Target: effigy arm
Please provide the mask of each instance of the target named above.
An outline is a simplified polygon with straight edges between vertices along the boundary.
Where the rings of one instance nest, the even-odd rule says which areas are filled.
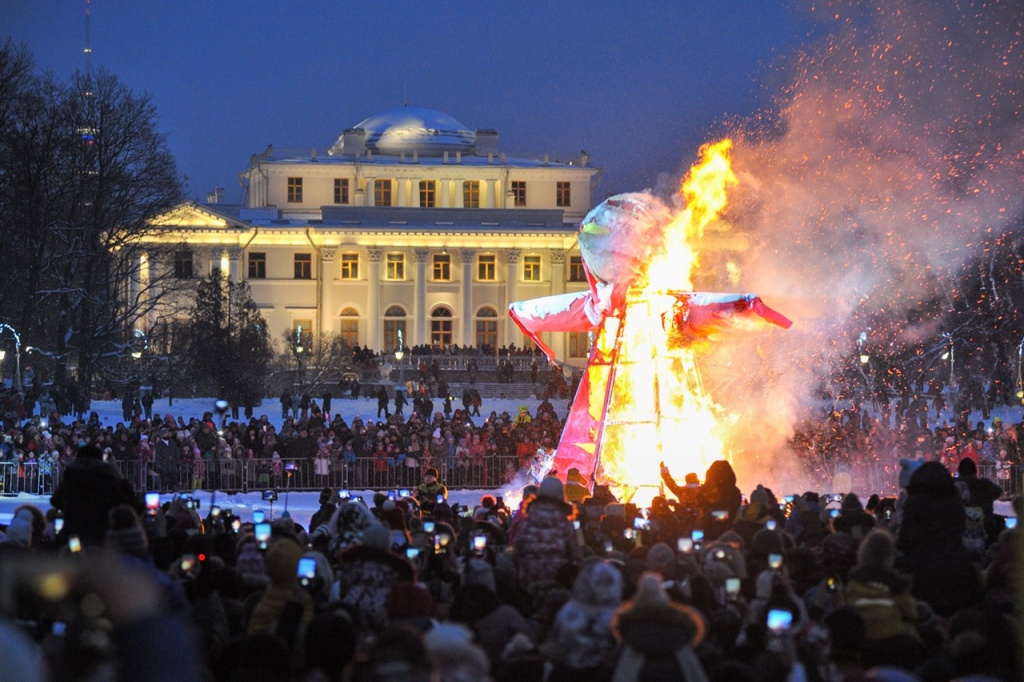
[[[540,338],[541,332],[577,332],[590,331],[596,326],[588,313],[592,314],[591,295],[590,291],[582,291],[537,298],[513,303],[509,306],[509,315],[528,338],[532,339],[551,361],[555,360],[554,352]]]

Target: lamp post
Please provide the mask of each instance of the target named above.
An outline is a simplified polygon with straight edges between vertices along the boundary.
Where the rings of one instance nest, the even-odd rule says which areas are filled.
[[[23,387],[22,385],[20,358],[20,336],[16,330],[8,324],[0,323],[0,331],[5,329],[10,331],[15,341],[15,362],[16,362],[13,386],[20,395]]]
[[[400,328],[397,332],[397,345],[394,351],[394,355],[399,371],[398,383],[401,387],[401,390],[404,390],[404,368],[402,364],[402,361],[404,357],[404,350],[402,330]]]
[[[949,360],[950,366],[950,375],[949,386],[950,404],[952,405],[953,401],[953,397],[955,390],[955,359],[954,342],[951,334],[947,332],[942,334],[946,339],[948,346],[948,350],[940,357],[944,360]]]
[[[1022,338],[1018,348],[1018,365],[1017,370],[1016,393],[1017,398],[1024,404],[1024,375],[1022,375],[1022,363],[1024,363],[1024,338]]]

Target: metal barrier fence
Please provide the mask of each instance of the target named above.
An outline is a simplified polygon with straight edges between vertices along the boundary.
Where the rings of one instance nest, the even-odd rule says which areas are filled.
[[[1003,490],[1003,496],[1012,499],[1024,493],[1024,467],[1017,465],[1000,464],[982,464],[978,466],[978,476],[991,480],[998,484]]]
[[[137,490],[162,491],[166,492],[205,489],[245,492],[270,489],[304,491],[318,491],[325,487],[336,489],[370,489],[374,490],[413,489],[423,481],[424,471],[430,466],[437,468],[442,482],[450,488],[490,488],[499,487],[511,481],[521,469],[519,459],[514,456],[489,456],[474,464],[459,465],[452,463],[429,464],[409,458],[357,458],[351,462],[320,460],[231,459],[214,462],[203,460],[188,462],[169,472],[157,472],[151,464],[144,467],[137,461],[116,462],[118,468]]]
[[[52,493],[57,484],[57,480],[60,470],[60,466],[32,461],[34,462],[0,462],[0,494],[11,495],[22,493],[37,495],[48,495]]]

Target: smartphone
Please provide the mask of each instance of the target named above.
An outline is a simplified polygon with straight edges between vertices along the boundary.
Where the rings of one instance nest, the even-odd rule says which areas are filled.
[[[725,550],[719,549],[714,552],[714,557],[716,560],[723,561],[726,559],[726,555]]]
[[[406,550],[406,555],[408,560],[413,560],[417,559],[420,553],[419,549],[415,547],[408,547]]]
[[[254,535],[257,542],[258,542],[261,549],[267,549],[267,544],[271,536],[271,527],[269,522],[260,522],[255,525]]]
[[[272,502],[278,500],[278,493],[273,490],[267,490],[262,493],[262,501],[268,501]]]
[[[628,540],[632,540],[635,538],[636,534],[634,529],[630,528],[623,531],[623,536]]]
[[[392,500],[396,500],[397,498],[397,492],[394,490],[388,491],[387,498],[387,499]]]
[[[260,510],[255,510],[253,513],[253,524],[259,524],[265,521],[265,513]]]
[[[64,519],[61,517],[56,517],[53,522],[55,533],[59,534],[62,530],[64,525]],[[1006,527],[1010,527],[1008,523]]]
[[[221,512],[221,510],[219,506],[212,506],[210,510],[210,515],[215,518],[220,516]]]
[[[310,557],[301,557],[298,563],[297,574],[299,581],[302,586],[308,586],[316,576],[316,560]]]
[[[836,591],[837,587],[836,579],[833,577],[829,577],[827,580],[827,589],[832,592]]]
[[[693,540],[690,538],[682,537],[677,540],[677,548],[679,552],[690,554],[693,550]]]
[[[642,517],[635,517],[633,523],[633,528],[637,530],[650,530],[650,522]]]
[[[438,494],[436,497],[436,504],[441,504],[445,502],[445,499],[443,494]]]
[[[782,609],[771,609],[768,614],[767,619],[767,627],[772,633],[779,634],[784,632],[789,629],[792,624],[793,615],[790,611]]]
[[[729,515],[729,512],[725,510],[713,510],[712,513],[712,518],[716,520],[721,521],[728,519]]]
[[[160,494],[157,492],[149,492],[145,494],[145,504],[148,515],[155,515],[160,506]]]
[[[404,490],[399,490],[398,493],[399,498],[407,498],[411,496],[411,491],[407,489],[402,489]]]
[[[231,526],[233,533],[238,533],[241,528],[241,520],[237,517],[232,520]]]
[[[768,555],[768,563],[770,568],[774,570],[778,569],[782,566],[783,558],[782,554],[772,553]]]
[[[480,535],[473,536],[473,547],[476,552],[482,552],[486,547],[487,543],[487,539],[486,535]]]
[[[612,541],[608,539],[606,539],[603,544],[604,548],[606,554],[610,554],[614,549]]]
[[[351,496],[351,495],[350,491],[346,490],[339,490],[338,495],[339,499],[344,500],[348,500]]]
[[[840,513],[840,509],[832,509],[829,514],[831,518],[835,518],[839,517]]]
[[[694,544],[701,542],[704,538],[704,534],[703,530],[694,529],[691,533],[691,538]]]
[[[580,530],[581,526],[580,522],[578,519],[573,521],[573,525],[575,530]]]
[[[788,495],[784,497],[785,502],[789,503],[793,503],[795,499],[795,495]]]
[[[423,521],[423,529],[425,533],[429,534],[433,534],[435,530],[435,521]]]
[[[181,575],[189,575],[196,569],[197,563],[197,559],[195,555],[191,554],[186,554],[181,557],[179,567]]]
[[[766,528],[773,531],[776,530],[777,526],[777,521],[774,519],[770,519],[766,521]]]
[[[1017,517],[1005,517],[1005,527],[1008,529],[1015,529],[1017,526]]]
[[[81,542],[79,536],[75,535],[70,536],[68,541],[68,545],[70,552],[75,553],[80,552],[82,548]]]
[[[201,500],[194,498],[189,498],[189,508],[195,510],[199,510],[201,507]]]
[[[726,578],[726,591],[730,598],[734,598],[738,596],[740,591],[741,579],[737,577]]]

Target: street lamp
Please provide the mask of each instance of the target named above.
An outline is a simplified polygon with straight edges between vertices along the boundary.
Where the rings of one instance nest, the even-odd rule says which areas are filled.
[[[948,345],[948,350],[940,357],[944,361],[948,359],[950,363],[949,393],[951,397],[953,395],[955,388],[955,356],[953,339],[950,333],[943,333],[944,336]]]
[[[394,351],[394,356],[399,368],[398,384],[404,389],[404,368],[402,364],[402,361],[404,357],[404,347],[402,330],[398,328],[397,335],[397,345]]]
[[[8,324],[0,323],[0,331],[5,329],[10,331],[15,341],[15,358],[16,366],[13,386],[18,393],[22,394],[22,384],[20,360],[20,336],[16,330]]]

